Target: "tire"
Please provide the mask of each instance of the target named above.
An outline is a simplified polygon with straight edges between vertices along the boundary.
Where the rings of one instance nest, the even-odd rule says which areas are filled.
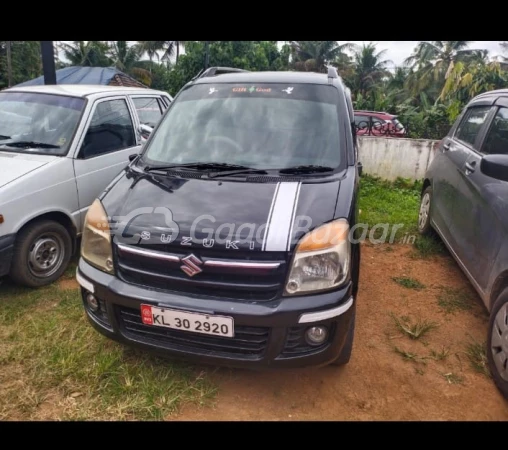
[[[330,363],[330,365],[337,366],[342,366],[347,364],[350,360],[352,352],[354,338],[355,328],[356,310],[353,314],[347,336],[347,338],[341,353],[334,361]]]
[[[495,302],[490,315],[489,327],[487,343],[487,356],[489,368],[495,383],[497,387],[506,399],[508,399],[508,287],[500,295]]]
[[[419,212],[418,223],[418,230],[421,235],[428,236],[432,235],[433,231],[431,225],[431,212],[433,197],[433,192],[432,187],[428,186],[422,194]]]
[[[59,278],[66,269],[72,255],[72,240],[70,234],[64,226],[51,220],[42,220],[29,225],[19,233],[14,248],[14,254],[10,272],[10,277],[15,283],[29,287],[36,288],[50,284]]]

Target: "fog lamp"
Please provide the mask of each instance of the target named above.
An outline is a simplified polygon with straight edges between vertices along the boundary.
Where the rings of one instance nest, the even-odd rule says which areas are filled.
[[[99,310],[99,303],[97,299],[93,294],[89,293],[86,297],[86,300],[89,307],[93,312],[95,312]]]
[[[311,345],[318,345],[322,344],[326,341],[328,334],[327,328],[323,326],[314,326],[307,329],[305,336],[307,342]]]

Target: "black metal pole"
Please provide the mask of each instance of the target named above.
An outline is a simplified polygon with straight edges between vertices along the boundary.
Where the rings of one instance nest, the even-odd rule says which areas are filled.
[[[53,41],[41,41],[41,49],[43,69],[44,79],[44,84],[49,85],[53,85],[57,84],[56,78],[56,74],[54,54]]]
[[[11,45],[11,41],[6,41],[7,67],[8,83],[8,87],[12,87],[12,60]]]
[[[209,41],[205,41],[205,60],[204,67],[205,71],[208,67],[209,65]]]

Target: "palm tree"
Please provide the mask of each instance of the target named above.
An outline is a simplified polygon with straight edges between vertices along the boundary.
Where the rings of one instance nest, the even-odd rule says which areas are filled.
[[[377,47],[376,44],[371,43],[360,46],[356,46],[353,55],[353,63],[355,67],[355,73],[352,82],[353,88],[364,97],[373,87],[384,79],[391,76],[387,66],[394,63],[389,60],[383,59],[385,57],[387,50],[376,51]]]
[[[352,44],[347,43],[345,44],[339,45],[337,41],[291,41],[291,45],[294,61],[295,69],[302,71],[308,71],[327,72],[327,64],[328,64],[341,58],[345,51],[352,48]]]
[[[111,54],[113,63],[116,68],[132,76],[149,87],[151,83],[151,75],[149,70],[139,67],[140,59],[143,52],[143,47],[139,44],[129,45],[127,41],[111,41]]]
[[[72,65],[85,66],[93,66],[106,67],[110,66],[112,62],[108,55],[110,48],[107,42],[99,41],[73,41],[73,44],[61,43],[57,44],[60,50],[62,50],[65,57]]]
[[[469,64],[459,61],[455,65],[445,83],[440,95],[439,99],[444,100],[451,97],[464,103],[479,94],[488,91],[505,87],[507,82],[507,73],[503,71],[499,62],[493,61],[486,64],[483,63]]]
[[[158,60],[168,60],[174,55],[176,50],[177,56],[177,60],[179,55],[179,46],[177,41],[139,41],[142,49],[147,52],[147,53],[151,62],[153,60],[153,56],[156,56]],[[162,57],[159,58],[159,51],[163,51]],[[183,46],[182,42],[179,44]]]
[[[174,41],[176,46],[176,58],[175,63],[177,63],[179,58],[180,52],[180,47],[185,48],[185,45],[187,41]]]
[[[417,93],[429,87],[433,82],[438,85],[439,91],[453,69],[454,65],[459,61],[467,63],[469,62],[486,61],[488,53],[488,50],[469,49],[468,47],[471,41],[421,41],[416,47],[412,55],[405,60],[405,63],[416,70],[410,80],[408,80],[410,89],[413,93]]]

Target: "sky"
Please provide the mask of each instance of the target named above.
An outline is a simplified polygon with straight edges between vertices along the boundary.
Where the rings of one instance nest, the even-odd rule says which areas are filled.
[[[419,41],[372,41],[376,43],[378,50],[387,49],[385,59],[393,61],[395,66],[399,66],[403,65],[403,61],[412,53]],[[493,57],[501,54],[502,52],[498,41],[473,41],[468,48],[475,49],[485,49],[489,50],[489,55]],[[350,42],[361,45],[364,41],[350,41]],[[339,41],[339,45],[345,43],[345,41]],[[369,40],[364,42],[368,44]]]

